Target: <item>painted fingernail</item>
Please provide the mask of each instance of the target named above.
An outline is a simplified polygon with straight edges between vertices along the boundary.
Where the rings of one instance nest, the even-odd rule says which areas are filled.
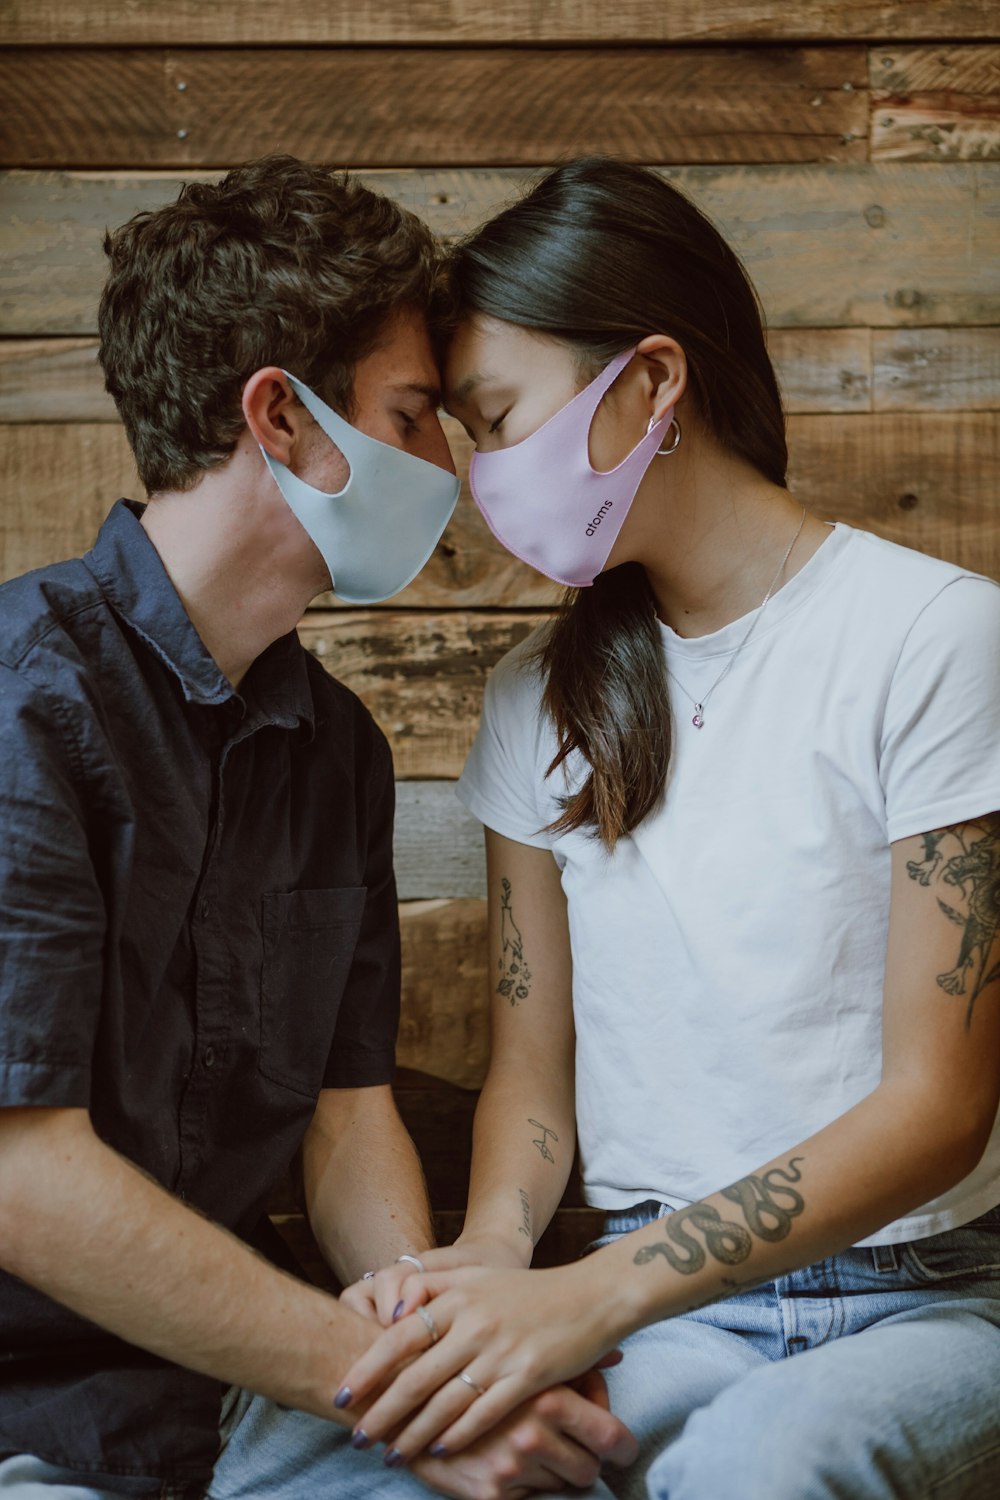
[[[343,1386],[337,1393],[333,1402],[336,1409],[343,1409],[351,1402],[351,1391],[349,1387]]]
[[[430,1455],[436,1457],[446,1456],[448,1450],[446,1445],[440,1442],[436,1442],[430,1446],[429,1451]]]
[[[370,1439],[361,1427],[354,1429],[351,1439],[351,1443],[352,1447],[359,1450],[367,1448],[370,1444]]]
[[[400,1300],[396,1305],[393,1312],[392,1317],[393,1322],[397,1321],[403,1311],[404,1305],[404,1300]]]
[[[390,1448],[386,1453],[384,1457],[384,1464],[388,1467],[396,1467],[404,1462],[404,1455],[395,1448]]]

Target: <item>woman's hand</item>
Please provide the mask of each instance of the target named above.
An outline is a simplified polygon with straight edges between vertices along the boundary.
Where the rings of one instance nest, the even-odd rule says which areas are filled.
[[[400,1317],[351,1368],[336,1399],[341,1410],[392,1381],[364,1415],[357,1437],[375,1443],[396,1432],[387,1460],[401,1462],[430,1447],[433,1454],[457,1452],[492,1429],[524,1400],[549,1387],[580,1376],[603,1361],[616,1344],[622,1325],[615,1326],[608,1289],[595,1274],[592,1260],[543,1272],[463,1268],[407,1278]]]
[[[409,1259],[402,1259],[360,1279],[344,1290],[339,1299],[354,1311],[387,1327],[403,1312],[404,1287],[408,1279],[420,1273],[416,1260],[429,1272],[447,1271],[470,1266],[505,1268],[523,1268],[523,1257],[516,1248],[498,1237],[484,1236],[459,1237],[453,1246],[423,1251]]]

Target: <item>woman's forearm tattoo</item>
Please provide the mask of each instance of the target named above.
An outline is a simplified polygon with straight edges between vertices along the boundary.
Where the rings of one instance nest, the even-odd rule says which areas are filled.
[[[500,976],[496,992],[508,1000],[512,1006],[528,998],[530,992],[531,972],[525,961],[522,935],[513,917],[511,901],[512,889],[510,881],[506,878],[501,878],[501,952],[498,962]]]
[[[529,1196],[523,1188],[518,1188],[522,1220],[518,1228],[519,1233],[533,1240],[531,1207]]]
[[[548,1145],[548,1139],[558,1142],[559,1138],[555,1131],[545,1126],[536,1120],[528,1119],[529,1125],[542,1132],[541,1137],[533,1139],[533,1143],[539,1151],[543,1159],[551,1163],[555,1160],[554,1156]]]
[[[936,976],[937,985],[949,995],[966,997],[965,1026],[970,1030],[975,1002],[988,987],[1000,981],[1000,961],[990,965],[991,951],[1000,930],[1000,816],[993,816],[923,834],[923,858],[907,862],[908,877],[925,887],[937,887],[937,905],[946,917],[962,930],[955,967]]]
[[[746,1225],[727,1219],[710,1203],[700,1202],[668,1214],[661,1222],[667,1240],[642,1247],[634,1256],[634,1263],[641,1266],[661,1257],[680,1273],[688,1275],[698,1272],[705,1266],[708,1255],[724,1266],[734,1266],[747,1259],[753,1250],[754,1236],[766,1242],[783,1240],[790,1232],[792,1220],[804,1210],[805,1200],[792,1185],[802,1180],[798,1165],[804,1158],[796,1155],[790,1159],[785,1168],[775,1167],[760,1175],[749,1175],[721,1191],[721,1195],[739,1207]],[[691,1231],[697,1231],[704,1241],[702,1245]]]

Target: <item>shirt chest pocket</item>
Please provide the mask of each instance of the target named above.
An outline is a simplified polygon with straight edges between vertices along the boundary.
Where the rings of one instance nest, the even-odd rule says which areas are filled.
[[[335,1030],[339,1007],[354,955],[366,898],[365,887],[266,893],[262,905],[262,931],[263,947],[260,995],[259,1070],[266,1078],[313,1097],[321,1088]]]

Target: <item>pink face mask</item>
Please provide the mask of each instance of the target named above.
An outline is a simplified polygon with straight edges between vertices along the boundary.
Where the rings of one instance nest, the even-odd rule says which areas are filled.
[[[671,407],[616,468],[604,474],[594,470],[589,460],[589,434],[598,403],[636,351],[630,348],[612,360],[593,382],[526,439],[508,448],[473,455],[469,472],[472,493],[493,534],[513,554],[558,583],[574,587],[590,586],[604,567],[642,479],[673,418]]]

